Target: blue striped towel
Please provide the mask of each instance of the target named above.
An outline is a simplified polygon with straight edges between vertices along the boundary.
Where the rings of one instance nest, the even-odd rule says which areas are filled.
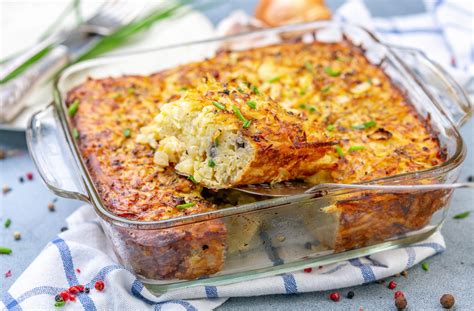
[[[372,18],[362,0],[349,0],[335,13],[334,20],[361,25],[376,32],[383,41],[392,44],[420,49],[430,58],[438,63],[449,71],[451,75],[473,95],[474,92],[474,6],[471,0],[425,0],[426,12],[414,15],[384,18]]]
[[[440,233],[436,233],[427,240],[409,247],[384,252],[365,257],[328,265],[307,273],[302,271],[233,284],[217,286],[201,286],[170,292],[158,297],[152,295],[131,272],[118,264],[115,256],[91,206],[83,206],[66,220],[70,229],[62,233],[52,241],[47,246],[11,287],[1,298],[0,309],[15,310],[29,310],[34,309],[49,310],[53,309],[55,295],[71,286],[80,284],[92,288],[97,280],[103,279],[106,287],[104,292],[92,291],[88,294],[82,293],[77,296],[77,302],[68,302],[67,309],[103,310],[210,310],[224,303],[228,297],[249,296],[272,294],[291,294],[340,288],[367,283],[396,274],[415,265],[426,258],[445,250],[444,239]]]

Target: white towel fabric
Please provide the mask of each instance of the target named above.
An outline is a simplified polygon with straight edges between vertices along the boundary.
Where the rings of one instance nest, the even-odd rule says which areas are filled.
[[[425,241],[411,246],[325,266],[308,273],[302,271],[245,282],[218,286],[205,286],[173,291],[157,297],[151,294],[133,274],[119,265],[99,225],[98,220],[91,207],[85,205],[68,218],[69,230],[61,234],[48,245],[7,292],[2,295],[0,307],[7,310],[38,309],[53,309],[55,295],[73,285],[82,284],[91,287],[97,279],[104,279],[106,288],[103,293],[92,290],[90,294],[78,294],[78,302],[69,302],[66,308],[91,310],[104,309],[137,310],[210,310],[224,303],[227,297],[250,296],[272,294],[290,294],[341,288],[370,282],[396,274],[445,249],[444,239],[438,232]],[[472,38],[472,30],[473,6],[468,2],[440,1],[427,3],[427,13],[423,14],[384,19],[372,18],[362,2],[358,0],[346,2],[335,14],[336,19],[359,23],[376,30],[385,41],[425,49],[427,54],[453,72],[464,84],[472,77],[474,57]]]
[[[157,297],[151,294],[131,272],[117,264],[116,258],[93,210],[90,206],[83,206],[66,220],[70,229],[59,234],[40,254],[5,294],[1,298],[0,308],[10,310],[29,310],[34,309],[49,310],[53,309],[55,295],[71,286],[80,284],[93,289],[95,281],[102,279],[105,283],[105,289],[102,293],[92,289],[89,294],[78,294],[76,302],[67,302],[67,309],[106,310],[210,310],[224,303],[228,297],[264,295],[269,294],[291,294],[347,287],[370,282],[393,275],[411,267],[428,257],[445,250],[444,239],[440,233],[435,234],[425,241],[406,248],[392,250],[361,258],[328,265],[307,274],[303,271],[221,286],[203,286],[173,291]]]
[[[460,84],[468,90],[470,94],[474,93],[474,5],[472,1],[466,0],[425,0],[426,12],[414,15],[385,18],[372,18],[362,0],[349,0],[335,13],[334,20],[361,25],[376,32],[383,41],[392,44],[420,49],[430,58],[440,64],[452,74]]]

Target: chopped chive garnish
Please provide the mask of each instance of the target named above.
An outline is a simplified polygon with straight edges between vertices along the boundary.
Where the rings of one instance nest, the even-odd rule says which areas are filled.
[[[128,88],[127,91],[129,94],[134,94],[135,93],[135,89],[131,87],[132,88]]]
[[[314,72],[314,68],[311,62],[307,61],[306,61],[304,65],[306,69],[312,73]]]
[[[335,128],[336,127],[332,124],[330,124],[325,128],[329,131],[333,131]]]
[[[353,152],[358,151],[365,149],[365,147],[363,146],[358,145],[356,146],[352,146],[349,148],[349,152]]]
[[[78,109],[80,102],[77,98],[69,107],[68,109],[68,113],[70,117],[73,117],[76,113]]]
[[[180,91],[186,91],[189,89],[186,87],[181,87]]]
[[[335,77],[339,76],[341,73],[341,71],[340,70],[336,70],[330,67],[326,67],[324,70],[326,74],[331,75],[329,76]]]
[[[357,125],[353,125],[352,128],[355,129],[365,129],[370,128],[376,126],[376,122],[372,120],[372,121],[367,122],[362,124]]]
[[[10,218],[6,219],[6,220],[4,224],[5,228],[9,228],[9,227],[11,224],[11,219]]]
[[[425,262],[423,264],[422,262],[422,266],[421,264],[423,270],[425,271],[429,271],[429,264]]]
[[[215,164],[214,160],[210,159],[208,162],[208,166],[212,168],[216,166],[216,162]]]
[[[57,307],[62,307],[67,303],[64,301],[57,301],[59,302],[55,302],[54,306]]]
[[[10,254],[12,253],[12,249],[5,247],[1,247],[0,245],[0,254]]]
[[[470,215],[470,211],[466,211],[466,212],[461,213],[454,216],[452,217],[455,219],[462,219],[468,217]]]
[[[309,112],[313,113],[316,112],[316,108],[314,107],[309,107]]]
[[[254,101],[250,101],[252,100],[246,102],[246,103],[250,108],[255,109],[256,109],[256,102]]]
[[[248,128],[250,126],[251,122],[251,121],[246,119],[241,112],[239,108],[235,105],[233,105],[232,108],[237,117],[244,123],[243,126],[244,128]]]
[[[222,104],[216,101],[214,101],[211,103],[219,109],[224,110],[225,110],[225,106]]]
[[[251,88],[253,93],[257,95],[260,93],[258,88],[256,86],[252,86]]]
[[[219,145],[219,140],[220,139],[216,138],[215,137],[214,142],[215,147],[218,147]]]
[[[306,105],[305,104],[301,104],[298,106],[302,109],[306,109]]]
[[[335,146],[335,149],[337,153],[340,157],[344,157],[345,156],[343,151],[341,147],[339,146]]]
[[[122,96],[121,95],[120,93],[113,93],[112,96],[113,99],[115,99]]]
[[[301,89],[299,92],[299,96],[300,95],[302,96],[306,94],[306,90],[305,89]]]
[[[73,137],[76,139],[80,138],[79,137],[79,130],[78,132],[77,128],[73,128],[72,131]]]
[[[189,175],[188,178],[189,180],[196,184],[198,183],[194,177],[193,175]]]
[[[241,93],[244,93],[244,91],[241,87],[237,87],[237,91]]]
[[[331,87],[332,86],[328,85],[324,87],[321,89],[321,92],[325,93],[329,91]]]
[[[274,77],[268,80],[269,83],[273,83],[279,81],[281,77],[279,76],[275,76],[277,77]]]
[[[127,138],[131,136],[131,129],[129,128],[125,128],[127,129],[124,129],[123,133],[126,138],[127,136]]]
[[[180,209],[184,209],[194,206],[195,204],[194,202],[190,202],[190,203],[181,204],[176,206],[176,208]]]

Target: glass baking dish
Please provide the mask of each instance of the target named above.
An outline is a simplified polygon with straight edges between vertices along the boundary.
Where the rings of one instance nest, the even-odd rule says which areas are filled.
[[[440,165],[424,171],[393,176],[371,181],[370,184],[407,184],[452,183],[456,181],[466,152],[463,141],[457,129],[470,117],[472,108],[466,95],[458,84],[442,69],[416,50],[385,45],[369,32],[357,26],[324,22],[317,22],[270,29],[227,37],[184,44],[80,63],[65,70],[55,83],[54,103],[32,117],[27,132],[27,139],[31,155],[43,179],[49,188],[59,196],[81,200],[93,206],[121,264],[135,272],[148,288],[157,293],[184,287],[222,284],[294,271],[366,255],[416,242],[426,238],[439,229],[446,216],[452,191],[445,190],[415,191],[369,191],[330,189],[324,194],[306,194],[262,200],[248,204],[178,218],[148,222],[133,221],[114,215],[105,208],[78,151],[67,115],[65,100],[67,92],[89,77],[98,78],[126,75],[146,75],[181,64],[212,57],[219,48],[243,49],[242,42],[250,42],[260,46],[290,39],[330,41],[346,39],[361,47],[370,62],[379,65],[423,117],[428,120],[438,136],[447,160]]]

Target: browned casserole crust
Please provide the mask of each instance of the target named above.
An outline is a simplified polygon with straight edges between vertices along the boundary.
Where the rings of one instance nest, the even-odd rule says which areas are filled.
[[[153,149],[146,145],[136,144],[135,139],[141,127],[148,125],[159,111],[161,105],[179,99],[208,75],[221,82],[243,83],[254,91],[265,94],[285,109],[301,116],[305,127],[317,123],[325,129],[327,135],[339,142],[338,148],[331,149],[319,164],[322,170],[311,179],[317,182],[329,181],[351,183],[427,169],[443,162],[438,139],[432,134],[428,123],[422,119],[378,67],[369,63],[358,48],[345,42],[334,44],[310,43],[290,43],[238,52],[222,52],[212,59],[184,65],[149,76],[133,76],[95,80],[90,79],[69,93],[68,103],[79,102],[79,108],[72,121],[79,134],[78,142],[81,153],[104,204],[112,212],[125,218],[144,221],[165,219],[215,210],[216,206],[201,197],[201,188],[186,178],[177,175],[171,167],[161,172],[153,162]],[[219,220],[206,223],[149,233],[122,230],[136,271],[149,278],[179,278],[190,279],[214,273],[222,268],[226,243],[226,229]],[[409,230],[419,229],[428,222],[433,212],[444,203],[437,192],[419,195],[367,195],[363,198],[353,197],[338,203],[326,210],[338,225],[327,245],[338,251],[366,245]],[[184,204],[193,205],[186,208],[179,208]]]

